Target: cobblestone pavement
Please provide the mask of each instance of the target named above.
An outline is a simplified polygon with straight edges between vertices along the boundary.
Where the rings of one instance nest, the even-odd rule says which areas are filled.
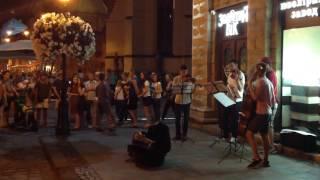
[[[33,133],[26,133],[2,131],[0,137],[0,145],[1,143],[0,152],[0,180],[39,180],[44,179],[53,180],[55,179],[55,175],[51,168],[43,151],[43,150],[38,141],[38,135]]]
[[[0,129],[0,180],[94,180],[137,180],[150,179],[155,180],[159,179],[174,180],[195,179],[212,180],[257,179],[262,180],[266,179],[297,180],[303,179],[314,180],[319,180],[320,174],[320,170],[319,165],[286,157],[279,155],[270,155],[271,168],[252,170],[246,168],[249,162],[250,154],[248,147],[244,146],[243,156],[241,160],[239,153],[226,156],[228,144],[224,142],[219,142],[210,148],[209,146],[215,139],[211,136],[191,128],[188,135],[192,138],[185,143],[173,142],[172,150],[168,155],[164,166],[158,169],[142,169],[137,167],[132,163],[126,162],[127,158],[126,147],[129,143],[131,139],[131,135],[136,129],[127,128],[126,125],[122,128],[118,128],[115,135],[111,135],[105,132],[98,132],[88,129],[73,132],[69,137],[65,139],[57,138],[54,134],[53,122],[51,122],[50,127],[45,129],[41,129],[38,133],[12,131],[4,129]],[[173,122],[168,121],[171,128],[171,135],[174,131]]]

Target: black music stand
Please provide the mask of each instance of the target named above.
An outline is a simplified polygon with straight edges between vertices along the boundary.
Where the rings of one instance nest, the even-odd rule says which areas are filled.
[[[213,81],[212,83],[211,81],[211,86],[209,87],[213,88],[209,90],[212,91],[209,93],[213,94],[213,96],[218,93],[226,93],[228,92],[228,88],[225,85],[223,81]],[[223,137],[223,131],[220,122],[219,124],[219,136],[215,138],[211,144],[208,146],[211,148],[217,144],[218,144],[224,141],[222,137]],[[221,108],[219,107],[224,105],[222,103],[219,103],[218,108]],[[220,116],[219,118],[221,118]],[[219,123],[220,121],[221,121],[220,119]]]
[[[238,139],[234,142],[228,142],[225,140],[218,137],[216,137],[213,142],[213,143],[208,146],[211,147],[211,148],[217,144],[222,143],[220,142],[227,143],[227,145],[224,149],[225,154],[218,162],[218,164],[222,163],[225,159],[231,155],[241,156],[240,157],[240,162],[242,161],[245,148],[244,147],[244,142],[242,142],[238,141]],[[235,104],[236,102],[230,98],[227,94],[231,94],[230,89],[225,86],[223,82],[224,81],[215,81],[217,82],[212,82],[212,92],[213,96],[219,103],[223,108],[226,108]],[[220,136],[222,135],[222,131],[219,125],[220,132]],[[240,155],[236,154],[240,151]]]

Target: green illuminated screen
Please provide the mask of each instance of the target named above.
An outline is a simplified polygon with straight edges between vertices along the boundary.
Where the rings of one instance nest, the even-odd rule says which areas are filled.
[[[316,26],[314,27],[301,28],[286,30],[284,31],[283,52],[283,75],[284,85],[289,85],[312,86],[320,86],[320,26]]]

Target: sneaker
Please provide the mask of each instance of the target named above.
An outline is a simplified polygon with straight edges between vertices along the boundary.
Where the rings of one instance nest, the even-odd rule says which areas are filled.
[[[263,160],[259,159],[258,160],[254,160],[246,167],[249,168],[256,168],[256,166],[258,166],[261,162]]]
[[[272,147],[269,152],[271,154],[277,154],[278,152],[278,150],[274,147]]]
[[[232,137],[231,138],[229,142],[232,143],[236,143],[236,138]]]
[[[94,127],[92,125],[88,125],[88,128],[91,129]]]
[[[262,164],[262,167],[270,167],[270,164],[268,160],[266,161],[264,160]]]

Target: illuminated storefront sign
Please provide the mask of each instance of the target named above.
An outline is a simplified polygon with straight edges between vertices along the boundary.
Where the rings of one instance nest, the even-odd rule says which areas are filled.
[[[282,11],[294,9],[299,8],[303,8],[301,9],[292,11],[290,17],[293,19],[308,17],[318,17],[319,15],[319,7],[310,7],[319,4],[320,4],[320,0],[292,0],[290,1],[283,2],[280,4],[280,8]]]
[[[238,28],[238,24],[240,23],[244,23],[248,22],[248,6],[244,6],[243,9],[239,10],[231,10],[227,13],[222,13],[218,15],[219,20],[218,27],[223,27],[223,25],[226,25],[225,34],[227,36],[234,36],[239,35]]]

